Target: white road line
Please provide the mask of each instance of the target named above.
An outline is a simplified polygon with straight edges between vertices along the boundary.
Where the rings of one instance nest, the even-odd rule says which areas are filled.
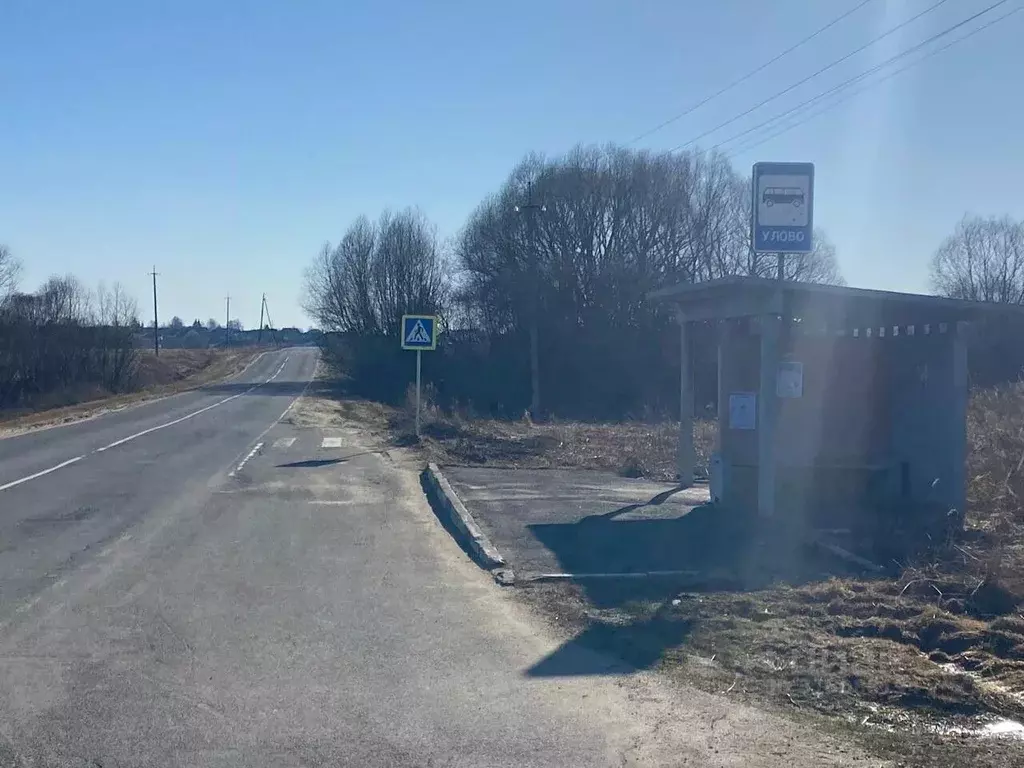
[[[181,423],[238,398],[250,392],[260,385],[257,385],[244,392],[226,398],[211,405],[190,413],[185,416],[178,419],[155,426],[118,440],[95,450],[97,454],[127,443],[140,437]]]
[[[218,383],[214,381],[192,387],[173,394],[149,398],[144,397],[138,401],[108,408],[98,405],[95,413],[61,423],[32,426],[17,430],[12,434],[0,436],[0,440],[11,440],[25,435],[77,425],[85,422],[97,420],[109,415],[158,403],[187,394],[191,394],[202,387]],[[226,377],[220,381],[231,381],[240,377],[268,353],[263,351],[241,370]]]
[[[145,435],[179,424],[201,414],[246,395],[264,384],[274,380],[283,370],[290,356],[286,355],[284,360],[278,370],[264,382],[255,384],[243,392],[231,396],[177,419],[155,426],[118,440],[95,450],[91,453],[100,453],[125,444]],[[0,492],[34,480],[81,461],[86,455],[81,455],[49,468],[28,476],[20,478],[0,486]],[[257,439],[262,439],[275,425],[281,421],[294,405],[305,393],[312,382],[311,378],[306,384],[299,396],[292,401],[281,414]],[[263,353],[247,365],[246,370],[266,353]]]
[[[18,479],[0,486],[0,491],[6,490],[27,482],[34,480],[78,462],[82,460],[85,456],[79,456],[61,463],[52,467],[28,476]]]
[[[103,452],[112,448],[117,447],[147,434],[176,425],[219,406],[239,398],[272,381],[282,372],[290,356],[286,356],[278,370],[264,382],[255,384],[245,391],[224,399],[204,408],[198,410],[178,419],[159,425],[121,439],[96,450],[95,452]]]
[[[296,437],[282,437],[274,441],[272,448],[280,450],[284,450],[290,448],[296,441]]]
[[[254,457],[259,452],[263,445],[263,442],[258,442],[249,453],[238,465],[235,470],[229,473],[229,477],[233,476],[238,472],[242,471],[246,463]]]
[[[277,371],[263,383],[269,383],[275,379],[283,370],[289,358],[290,357],[286,355],[281,365]]]
[[[339,448],[343,447],[343,438],[339,437],[324,437],[322,443],[321,448],[326,449]]]
[[[314,505],[341,506],[356,504],[357,502],[353,500],[308,500],[307,503]]]

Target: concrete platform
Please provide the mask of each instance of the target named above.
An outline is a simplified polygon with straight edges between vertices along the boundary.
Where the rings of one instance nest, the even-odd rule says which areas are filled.
[[[703,537],[696,532],[695,519],[686,519],[691,510],[708,502],[709,496],[705,485],[682,490],[670,484],[623,478],[611,473],[582,470],[526,470],[460,467],[443,467],[445,475],[479,525],[519,576],[556,572],[587,573],[635,573],[703,566]]]

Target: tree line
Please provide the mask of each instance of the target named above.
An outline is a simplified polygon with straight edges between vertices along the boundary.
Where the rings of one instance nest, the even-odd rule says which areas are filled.
[[[729,275],[775,276],[775,259],[758,258],[750,244],[751,179],[715,152],[658,153],[614,147],[579,147],[559,157],[526,156],[495,191],[478,204],[457,236],[442,242],[435,227],[415,208],[354,221],[337,245],[326,244],[306,272],[304,307],[326,332],[327,354],[338,362],[356,393],[397,402],[405,396],[411,362],[396,341],[402,313],[439,314],[444,331],[440,351],[424,357],[424,370],[444,404],[467,403],[484,412],[517,416],[525,409],[575,417],[621,418],[653,411],[672,416],[678,407],[678,340],[671,316],[646,301],[648,292],[671,283],[705,281]],[[1005,218],[966,217],[936,251],[931,266],[932,287],[940,296],[1024,304],[1024,223]],[[1018,377],[1024,362],[1019,341],[1024,324],[1004,319],[980,324],[971,343],[971,372],[978,384]],[[842,285],[834,248],[823,232],[816,230],[813,254],[786,257],[786,279]],[[713,331],[697,328],[695,370],[715,370]],[[695,381],[697,404],[714,400],[713,374]]]
[[[17,290],[20,265],[7,248],[0,246],[0,409],[54,403],[96,391],[117,392],[128,388],[136,371],[138,357],[134,344],[134,336],[139,327],[137,302],[117,282],[110,288],[101,285],[93,292],[74,276],[52,277],[34,292],[23,293]]]
[[[442,349],[423,364],[443,401],[470,403],[486,412],[520,415],[525,408],[566,416],[621,417],[649,408],[670,411],[678,405],[678,341],[671,318],[645,301],[649,291],[672,282],[708,280],[735,274],[774,276],[775,261],[758,259],[750,247],[751,182],[718,153],[656,153],[619,148],[579,147],[560,157],[526,156],[493,194],[480,202],[456,237],[442,243],[435,227],[414,209],[384,214],[375,222],[360,216],[336,245],[325,245],[306,273],[304,309],[334,338],[328,353],[336,357],[359,393],[400,401],[408,379],[409,362],[396,341],[402,313],[438,313],[446,332]],[[822,232],[817,232],[815,252],[786,260],[787,279],[842,283],[834,249]]]
[[[933,289],[940,295],[974,301],[1024,305],[1024,222],[1008,217],[965,215],[939,247],[932,258],[931,275]],[[1017,315],[1001,315],[973,323],[970,331],[968,353],[972,384],[983,386],[1021,379],[1024,369],[1024,313]]]

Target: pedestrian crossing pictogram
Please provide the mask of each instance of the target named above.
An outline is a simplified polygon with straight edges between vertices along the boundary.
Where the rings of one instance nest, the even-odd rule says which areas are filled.
[[[401,338],[401,345],[404,349],[417,350],[432,350],[436,348],[437,336],[437,318],[433,316],[421,315],[406,315],[402,317]]]

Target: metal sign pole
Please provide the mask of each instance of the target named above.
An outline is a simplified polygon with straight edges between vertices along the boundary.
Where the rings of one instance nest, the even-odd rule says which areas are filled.
[[[416,404],[415,427],[415,433],[418,438],[420,435],[420,418],[421,396],[421,361],[422,351],[418,349],[416,351]]]

